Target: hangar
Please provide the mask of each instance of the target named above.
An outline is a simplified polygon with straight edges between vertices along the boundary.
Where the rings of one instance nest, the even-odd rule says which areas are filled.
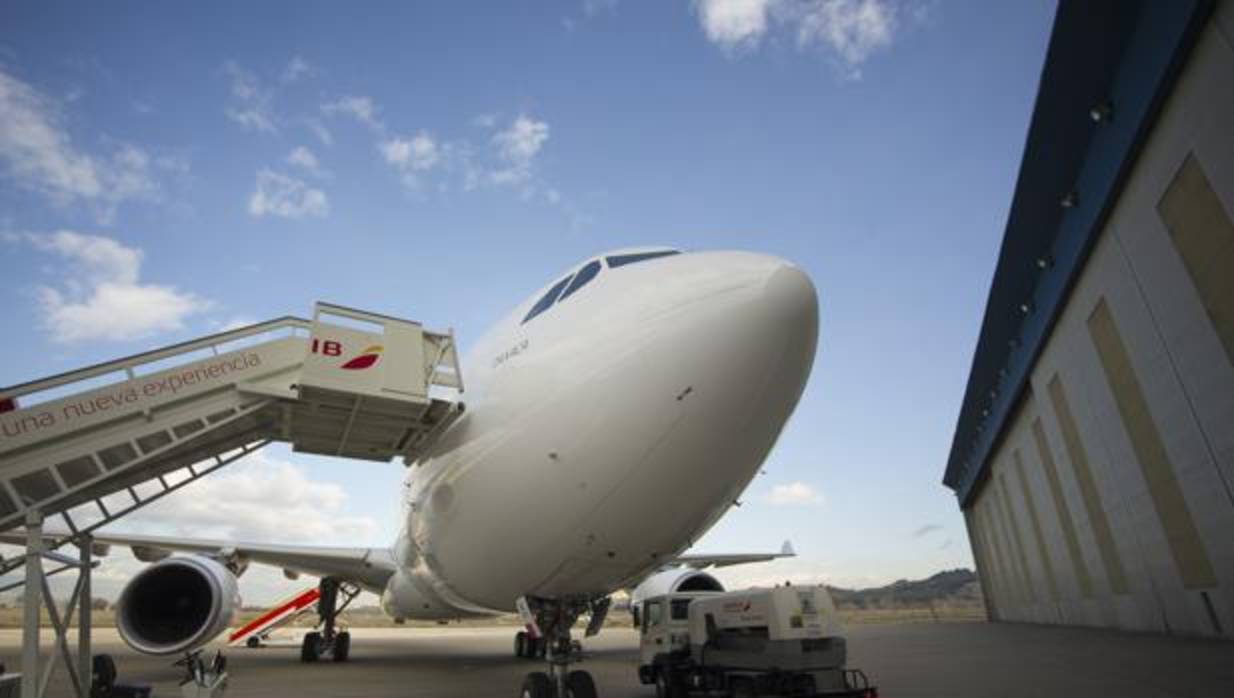
[[[1004,236],[944,478],[963,511],[991,619],[1132,629],[1186,635],[1234,637],[1234,291],[1234,0],[1061,2],[1054,24]]]

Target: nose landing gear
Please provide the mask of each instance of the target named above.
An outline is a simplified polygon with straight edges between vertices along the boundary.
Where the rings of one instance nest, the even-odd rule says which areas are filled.
[[[346,631],[336,631],[336,621],[338,616],[361,591],[358,587],[328,577],[321,580],[319,589],[320,595],[317,606],[320,630],[315,630],[305,634],[301,649],[301,661],[307,663],[317,662],[324,655],[328,655],[336,662],[348,661],[350,649],[350,633]]]
[[[533,597],[520,597],[516,604],[521,616],[532,632],[516,634],[516,654],[520,649],[526,653],[528,647],[542,647],[548,663],[547,671],[532,672],[526,675],[520,693],[520,698],[597,698],[596,686],[590,674],[584,670],[571,670],[569,665],[583,660],[581,642],[571,639],[571,629],[580,615],[588,611],[591,616],[584,637],[591,637],[599,632],[610,605],[609,597],[548,599]]]

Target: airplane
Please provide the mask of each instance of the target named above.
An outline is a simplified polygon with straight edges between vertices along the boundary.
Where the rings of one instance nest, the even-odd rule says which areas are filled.
[[[346,661],[351,638],[334,627],[337,599],[365,590],[379,595],[384,612],[395,619],[446,619],[520,612],[527,627],[515,635],[515,654],[548,659],[548,670],[528,673],[520,693],[526,698],[597,695],[588,672],[570,669],[582,649],[570,632],[580,616],[590,615],[586,636],[599,632],[614,591],[634,588],[636,597],[680,590],[723,589],[706,567],[764,561],[793,554],[683,555],[733,505],[761,467],[797,404],[813,366],[818,334],[818,302],[814,285],[802,269],[774,256],[738,251],[685,251],[660,247],[616,250],[581,261],[520,304],[478,341],[463,363],[468,382],[468,408],[426,457],[408,468],[402,487],[401,531],[389,549],[314,547],[98,533],[98,543],[130,546],[139,559],[153,563],[127,583],[117,600],[117,629],[130,647],[149,654],[176,654],[199,648],[227,628],[238,600],[236,577],[252,562],[321,577],[319,609],[323,630],[305,635],[300,659]]]

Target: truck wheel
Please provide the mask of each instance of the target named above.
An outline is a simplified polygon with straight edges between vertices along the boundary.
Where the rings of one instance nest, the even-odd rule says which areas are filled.
[[[546,673],[542,672],[534,672],[526,675],[522,687],[520,694],[521,698],[554,698],[554,692],[552,683]]]
[[[569,673],[567,677],[567,698],[597,698],[597,692],[595,684],[591,675],[587,671],[577,670]]]
[[[657,671],[655,681],[657,698],[680,698],[684,692],[680,690],[680,685],[675,676],[666,668],[661,668],[661,670]]]
[[[757,693],[754,681],[748,678],[738,677],[731,680],[729,686],[729,695],[733,698],[757,698]]]

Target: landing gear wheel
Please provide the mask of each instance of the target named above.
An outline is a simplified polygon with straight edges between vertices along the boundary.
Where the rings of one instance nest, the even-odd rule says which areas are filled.
[[[256,648],[260,647],[261,643],[259,638],[255,635],[250,637],[246,640],[246,646],[249,648]]]
[[[316,662],[320,658],[321,644],[321,634],[315,631],[304,634],[301,650],[301,661],[305,663],[311,663]]]
[[[529,638],[528,634],[524,631],[518,631],[514,638],[514,653],[517,658],[527,658],[530,654],[527,647]]]
[[[350,641],[350,633],[345,631],[337,634],[334,643],[332,656],[334,662],[345,662],[349,659]]]
[[[555,698],[555,692],[551,681],[548,675],[544,672],[534,672],[526,675],[522,687],[520,694],[520,698]]]
[[[569,672],[566,683],[567,698],[597,698],[597,692],[595,684],[591,675],[587,671],[579,670]]]
[[[548,642],[544,637],[534,639],[534,651],[531,656],[534,658],[544,659],[547,654]]]

